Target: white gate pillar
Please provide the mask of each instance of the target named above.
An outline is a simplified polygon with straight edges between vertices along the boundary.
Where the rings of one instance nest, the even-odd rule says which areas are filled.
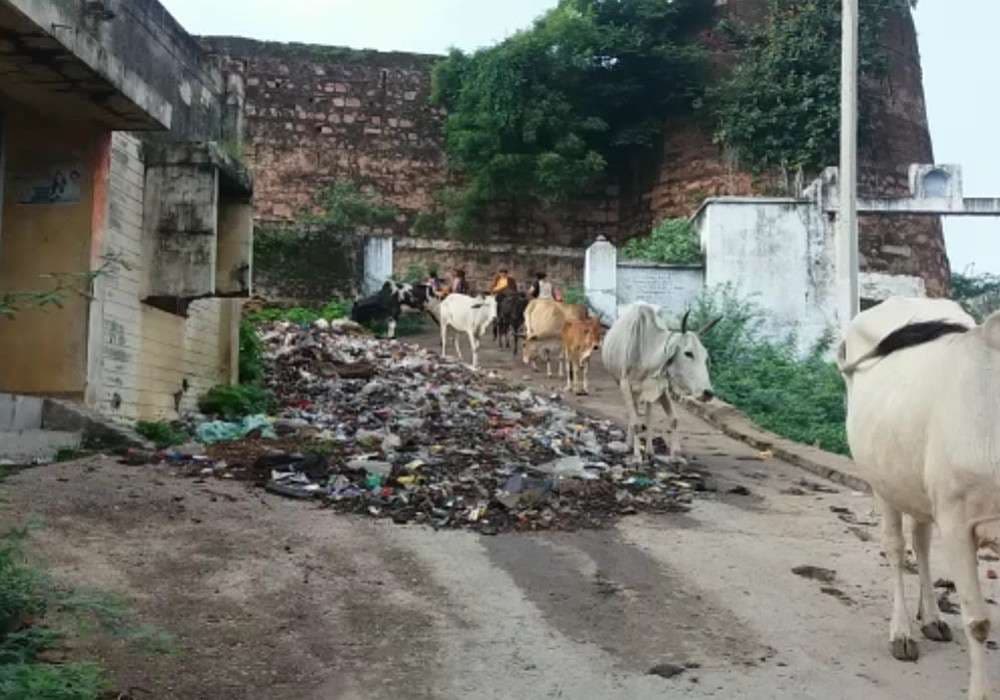
[[[585,257],[584,282],[586,302],[590,309],[600,317],[603,322],[609,325],[617,319],[617,248],[603,236],[599,236],[595,242],[587,249]]]
[[[374,294],[380,290],[386,281],[392,278],[394,261],[393,257],[394,241],[392,237],[384,236],[373,236],[365,239],[364,250],[364,271],[362,289],[364,295]]]

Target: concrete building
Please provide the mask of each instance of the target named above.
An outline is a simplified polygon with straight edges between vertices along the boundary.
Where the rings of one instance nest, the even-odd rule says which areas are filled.
[[[117,420],[170,418],[195,406],[198,396],[211,386],[237,378],[239,299],[250,294],[252,243],[252,180],[237,158],[240,134],[232,115],[241,110],[242,88],[155,0],[0,0],[0,118],[2,125],[0,251],[0,295],[61,289],[61,306],[25,306],[0,321],[0,393],[72,399]]]

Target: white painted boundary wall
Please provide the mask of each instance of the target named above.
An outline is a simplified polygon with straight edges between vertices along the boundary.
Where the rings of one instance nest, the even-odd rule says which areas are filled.
[[[751,301],[763,310],[765,319],[762,331],[765,337],[779,342],[794,336],[799,353],[808,353],[824,335],[837,330],[834,227],[827,225],[826,213],[811,199],[722,197],[707,200],[692,219],[700,238],[705,261],[705,268],[619,261],[614,245],[601,238],[587,250],[584,280],[588,304],[607,323],[613,322],[622,306],[639,300],[663,306],[676,318],[692,307],[703,290],[729,287],[739,298]],[[878,302],[894,295],[926,296],[924,281],[917,277],[864,272],[860,277],[861,299]]]
[[[799,351],[807,353],[828,330],[836,329],[835,262],[834,241],[821,221],[822,213],[809,201],[793,199],[751,198],[718,198],[708,200],[693,218],[706,259],[706,287],[711,288],[727,285],[741,298],[745,298],[759,305],[765,312],[763,331],[766,337],[780,342],[794,333]]]
[[[642,301],[664,307],[670,314],[678,319],[689,309],[701,293],[704,286],[704,269],[700,266],[658,264],[641,261],[618,261],[616,247],[602,237],[587,250],[584,276],[585,290],[588,306],[608,324],[615,320],[620,309],[629,304]]]
[[[704,288],[704,269],[700,266],[669,265],[635,261],[624,261],[617,264],[617,299],[619,307],[635,302],[642,301],[663,307],[674,317],[678,319],[694,304]]]

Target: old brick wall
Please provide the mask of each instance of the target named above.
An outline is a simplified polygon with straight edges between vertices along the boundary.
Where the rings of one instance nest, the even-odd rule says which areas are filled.
[[[444,111],[430,106],[431,68],[438,56],[354,50],[334,47],[256,41],[229,37],[207,37],[202,40],[208,50],[225,58],[228,68],[242,74],[245,86],[245,128],[243,154],[255,173],[256,216],[261,222],[290,223],[311,208],[315,194],[335,181],[350,181],[385,198],[401,211],[398,220],[376,234],[409,235],[417,213],[431,209],[433,193],[448,182],[444,149]],[[585,202],[528,211],[504,207],[496,208],[485,230],[475,236],[510,241],[538,241],[545,244],[586,245],[598,235],[617,237],[620,215],[617,185],[597,190]]]
[[[399,221],[379,233],[407,234],[415,213],[431,208],[431,194],[446,181],[443,145],[443,112],[428,105],[431,67],[436,57],[401,53],[385,53],[296,44],[284,44],[214,36],[203,41],[210,50],[228,56],[230,68],[242,71],[245,84],[245,114],[244,155],[255,173],[256,216],[260,221],[285,223],[293,221],[310,208],[315,194],[334,181],[349,181],[380,195],[404,212]]]
[[[256,175],[256,215],[260,222],[291,222],[309,207],[316,192],[335,180],[349,180],[383,196],[402,211],[397,221],[379,233],[408,236],[417,213],[430,208],[432,193],[447,181],[443,141],[444,113],[428,105],[431,68],[436,57],[213,37],[202,40],[211,50],[226,57],[230,66],[242,74],[246,84],[245,156]],[[652,224],[666,217],[690,215],[707,195],[776,194],[793,185],[782,176],[752,176],[733,165],[713,142],[710,124],[689,121],[666,124],[661,165],[643,176],[629,175],[627,189],[619,182],[570,207],[496,212],[484,230],[475,232],[476,239],[584,248],[600,234],[616,242],[647,231]],[[914,25],[909,15],[891,22],[885,40],[890,60],[888,74],[878,89],[875,137],[863,155],[861,193],[868,196],[905,195],[907,166],[913,162],[933,162]],[[940,221],[933,218],[862,219],[862,263],[865,270],[923,276],[931,293],[945,293],[950,277]],[[761,21],[766,15],[767,0],[729,0],[720,11],[742,21]],[[474,265],[490,269],[511,264],[509,255],[481,250]],[[703,38],[722,68],[734,59],[709,31]],[[396,256],[399,273],[412,252]],[[442,270],[453,263],[452,257],[437,261]]]

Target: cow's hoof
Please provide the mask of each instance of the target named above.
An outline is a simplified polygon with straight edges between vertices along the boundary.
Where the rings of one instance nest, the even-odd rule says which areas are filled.
[[[940,642],[952,642],[953,636],[950,627],[943,621],[939,620],[930,623],[921,627],[921,631],[924,637],[930,640]]]
[[[575,392],[577,396],[588,396],[590,392],[581,390],[582,391],[579,391]]]
[[[909,637],[903,637],[890,641],[890,650],[893,657],[899,661],[913,662],[917,661],[919,657],[919,649],[917,643]]]

